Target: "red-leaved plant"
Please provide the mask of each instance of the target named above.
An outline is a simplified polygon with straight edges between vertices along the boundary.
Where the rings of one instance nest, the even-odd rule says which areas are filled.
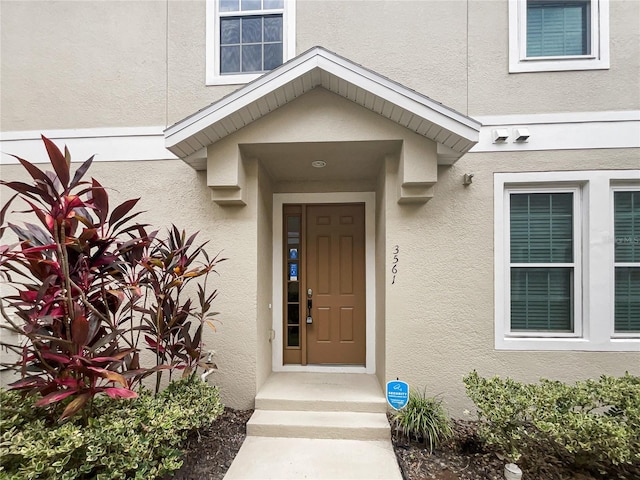
[[[31,177],[32,182],[0,181],[16,193],[0,211],[0,238],[8,227],[19,241],[12,245],[0,245],[0,276],[16,293],[4,296],[0,305],[5,328],[23,337],[22,345],[0,342],[4,348],[17,354],[20,359],[8,366],[20,370],[22,378],[9,387],[40,395],[35,405],[43,406],[63,401],[66,405],[59,420],[66,419],[84,408],[97,393],[104,393],[114,398],[132,398],[138,396],[133,389],[147,376],[156,373],[156,393],[159,388],[163,370],[182,369],[184,375],[193,374],[202,363],[202,327],[207,323],[212,326],[215,313],[209,310],[217,291],[207,292],[208,275],[222,259],[209,258],[202,245],[194,245],[196,234],[188,237],[173,225],[166,239],[159,238],[157,231],[147,232],[146,225],[131,222],[140,212],[132,212],[139,199],[128,200],[110,210],[108,193],[96,179],[82,180],[92,163],[93,157],[84,162],[71,177],[71,159],[67,149],[62,153],[53,142],[42,136],[53,171],[44,172],[26,160],[16,157]],[[4,224],[9,206],[17,199],[23,200],[28,208],[20,213],[34,215],[38,223]],[[147,348],[154,353],[155,363],[146,367],[141,364],[140,350],[141,334]],[[201,277],[197,287],[198,303],[194,304],[185,291],[189,282]],[[193,332],[191,318],[197,320]]]

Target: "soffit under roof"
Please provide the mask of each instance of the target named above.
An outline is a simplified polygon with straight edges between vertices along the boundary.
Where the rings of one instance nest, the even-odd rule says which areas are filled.
[[[164,131],[166,148],[182,159],[201,150],[317,87],[321,87],[352,101],[414,132],[449,148],[459,158],[478,142],[481,123],[391,80],[320,47],[315,47],[261,77],[168,128]]]

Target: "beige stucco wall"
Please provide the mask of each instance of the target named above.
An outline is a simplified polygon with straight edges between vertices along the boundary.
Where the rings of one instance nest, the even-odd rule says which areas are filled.
[[[387,267],[384,272],[386,279],[386,379],[398,376],[420,389],[425,387],[430,395],[442,395],[452,415],[461,416],[464,409],[472,406],[465,395],[461,378],[475,368],[482,375],[503,375],[526,381],[534,381],[541,377],[570,381],[605,374],[619,375],[627,371],[640,375],[640,353],[495,351],[494,346],[494,261],[493,172],[607,169],[638,169],[638,151],[618,150],[509,153],[468,154],[452,167],[440,167],[435,197],[423,206],[407,206],[386,202]],[[399,273],[393,286],[389,277],[391,246],[396,244],[400,247]],[[464,173],[474,173],[473,184],[466,187],[461,183]],[[392,167],[390,177],[396,175]]]
[[[124,1],[120,2],[86,1],[2,1],[0,5],[0,56],[1,62],[0,127],[3,131],[22,130],[162,125],[166,122],[166,24],[166,7],[163,2]]]
[[[205,86],[205,0],[103,1],[2,1],[0,2],[1,59],[0,126],[3,131],[101,127],[168,126],[238,88],[238,85]],[[640,99],[636,86],[640,75],[640,2],[633,0],[612,0],[610,5],[611,29],[611,69],[604,71],[508,74],[508,1],[482,0],[468,1],[342,1],[297,0],[296,5],[296,53],[300,53],[318,44],[469,115],[639,109]]]
[[[272,183],[268,174],[257,160],[252,160],[258,164],[258,201],[257,224],[258,230],[256,250],[257,254],[257,267],[255,279],[257,286],[256,351],[256,386],[258,390],[271,373],[272,369],[272,351],[271,347],[273,322],[272,317],[273,288],[272,284],[273,262],[273,194]]]
[[[468,57],[469,67],[468,100],[469,104],[467,114],[472,116],[483,115],[614,110],[640,109],[640,94],[635,86],[640,79],[640,27],[637,21],[640,16],[640,3],[635,0],[610,0],[610,70],[576,71],[508,74],[508,2],[489,0],[469,0]]]
[[[274,182],[255,159],[242,161],[245,207],[223,207],[212,202],[208,182],[223,171],[196,172],[181,162],[96,163],[91,173],[113,190],[114,200],[142,196],[143,220],[160,227],[175,223],[210,240],[209,250],[230,259],[220,265],[215,309],[221,312],[218,332],[206,335],[207,348],[216,349],[219,370],[211,380],[222,385],[224,402],[236,408],[250,407],[256,390],[271,370],[271,353],[268,335],[271,319],[271,192],[376,191],[377,370],[381,380],[399,376],[433,394],[443,394],[454,416],[467,406],[460,377],[475,367],[483,374],[507,374],[529,381],[541,376],[569,379],[630,370],[640,374],[640,357],[633,353],[496,352],[493,347],[493,171],[509,171],[638,167],[637,153],[623,150],[484,154],[467,154],[454,167],[439,167],[435,198],[425,205],[397,205],[397,160],[388,160],[376,181]],[[0,86],[0,127],[2,131],[169,125],[229,92],[238,86],[205,87],[205,1],[131,1],[118,2],[22,1],[0,2]],[[640,1],[611,0],[611,69],[607,71],[508,74],[507,1],[349,1],[331,2],[300,0],[297,5],[297,52],[321,45],[469,115],[639,109],[637,84],[640,73]],[[339,141],[402,139],[409,142],[415,134],[334,95],[318,89],[291,103],[217,144],[216,150],[239,162],[237,143]],[[397,283],[390,286],[391,248],[400,247]],[[1,179],[22,178],[18,166],[2,166]],[[462,173],[475,173],[473,186],[462,187]]]
[[[376,190],[375,235],[376,246],[375,257],[376,276],[375,280],[376,304],[376,330],[375,334],[376,344],[376,374],[380,385],[384,385],[386,378],[386,337],[385,333],[386,321],[386,279],[385,270],[387,266],[386,221],[386,203],[388,198],[394,190],[393,186],[386,183],[392,181],[386,173],[387,166],[389,162],[385,159],[378,174],[378,181]]]

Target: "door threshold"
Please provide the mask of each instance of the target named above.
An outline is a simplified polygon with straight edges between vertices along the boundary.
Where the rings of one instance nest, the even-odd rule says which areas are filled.
[[[325,373],[376,373],[373,371],[369,371],[364,365],[339,365],[335,364],[327,365],[317,365],[290,365],[274,366],[272,370],[275,372],[302,372]]]

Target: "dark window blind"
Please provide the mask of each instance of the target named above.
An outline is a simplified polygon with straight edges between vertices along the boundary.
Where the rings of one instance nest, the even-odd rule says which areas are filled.
[[[569,332],[573,331],[574,279],[574,266],[560,265],[574,262],[573,214],[573,193],[562,193],[511,193],[510,198],[510,229],[511,289],[511,330],[516,331],[536,331]]]

